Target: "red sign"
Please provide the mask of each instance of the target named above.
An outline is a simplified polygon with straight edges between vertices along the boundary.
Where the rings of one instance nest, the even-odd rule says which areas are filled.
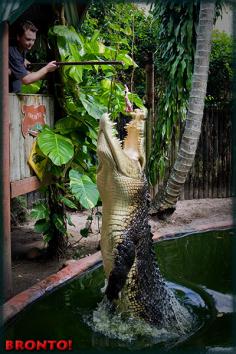
[[[23,105],[22,107],[22,111],[24,115],[24,119],[23,117],[21,128],[22,126],[22,133],[24,137],[29,134],[35,137],[38,133],[38,128],[46,124],[45,121],[45,117],[46,109],[45,105],[41,105],[37,106],[33,105]]]

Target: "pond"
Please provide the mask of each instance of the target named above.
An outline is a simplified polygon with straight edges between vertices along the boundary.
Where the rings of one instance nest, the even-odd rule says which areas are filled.
[[[104,298],[100,290],[104,285],[104,275],[102,266],[98,266],[48,295],[33,304],[6,325],[5,338],[26,340],[31,339],[43,340],[48,339],[71,339],[73,343],[73,350],[83,353],[102,352],[118,352],[122,353],[131,352],[160,353],[167,350],[184,352],[194,350],[198,353],[223,352],[229,352],[234,345],[232,331],[233,309],[232,258],[233,230],[220,230],[196,234],[192,234],[161,241],[155,244],[155,251],[162,274],[168,280],[168,285],[183,302],[193,315],[195,323],[191,333],[178,339],[162,340],[159,333],[152,334],[145,332],[132,337],[132,328],[128,329],[131,340],[123,339],[119,334],[119,325],[117,329],[117,337],[113,338],[94,332],[87,318],[92,318],[97,305]]]

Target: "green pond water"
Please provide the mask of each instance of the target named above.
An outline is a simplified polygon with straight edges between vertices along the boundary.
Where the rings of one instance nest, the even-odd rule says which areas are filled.
[[[80,353],[106,352],[133,353],[160,353],[165,352],[228,353],[233,352],[234,342],[232,327],[233,314],[232,256],[233,236],[232,230],[223,230],[187,235],[155,243],[155,250],[160,268],[170,287],[192,313],[194,323],[193,330],[187,335],[177,338],[162,339],[166,336],[160,332],[150,334],[144,330],[131,340],[126,339],[121,340],[119,334],[121,323],[116,323],[117,338],[110,338],[94,331],[93,326],[88,324],[98,304],[102,300],[103,296],[101,289],[104,285],[104,273],[101,265],[95,267],[83,275],[41,299],[21,313],[6,326],[4,337],[8,339],[19,339],[23,340],[34,339],[42,340],[47,339],[72,339],[74,351]],[[132,332],[134,328],[133,324],[127,327],[128,336],[132,337]]]

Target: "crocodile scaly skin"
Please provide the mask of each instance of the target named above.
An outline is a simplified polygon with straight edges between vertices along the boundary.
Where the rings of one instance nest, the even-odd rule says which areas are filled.
[[[148,185],[143,171],[145,162],[144,153],[144,113],[137,109],[132,115],[133,119],[127,128],[128,134],[123,147],[114,134],[113,127],[108,114],[103,115],[100,121],[100,128],[98,140],[97,152],[99,163],[97,174],[97,183],[102,201],[102,218],[101,249],[104,268],[108,283],[105,293],[108,299],[122,312],[132,316],[141,318],[150,323],[161,327],[171,322],[175,325],[177,321],[173,307],[173,295],[167,288],[156,261],[153,247],[152,236],[148,222]]]

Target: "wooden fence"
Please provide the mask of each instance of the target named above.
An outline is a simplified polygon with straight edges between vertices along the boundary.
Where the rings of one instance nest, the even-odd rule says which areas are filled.
[[[182,200],[206,198],[218,198],[229,197],[232,195],[231,190],[231,136],[232,126],[231,121],[232,113],[229,108],[218,109],[216,108],[205,108],[201,134],[196,155],[195,160],[183,189],[181,196]],[[169,174],[174,163],[177,151],[176,145],[179,145],[173,139],[169,153],[169,165],[167,169],[167,175]]]
[[[33,132],[34,132],[34,125],[38,123],[42,123],[42,121],[50,126],[53,125],[54,115],[54,107],[53,98],[47,95],[19,94],[18,95],[10,93],[9,98],[10,126],[10,173],[11,193],[11,197],[13,197],[30,192],[38,188],[40,184],[37,178],[27,162],[35,139]]]

